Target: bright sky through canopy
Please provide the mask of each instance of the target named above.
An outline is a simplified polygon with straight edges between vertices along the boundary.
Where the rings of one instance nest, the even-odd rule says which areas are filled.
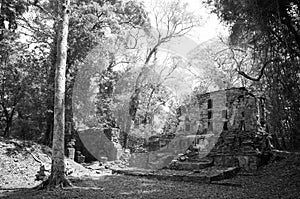
[[[227,33],[226,27],[223,25],[221,23],[215,14],[210,13],[209,9],[204,6],[203,2],[202,4],[203,0],[182,0],[187,3],[188,3],[188,7],[189,11],[193,12],[197,15],[203,17],[203,24],[201,27],[193,28],[193,29],[187,36],[191,39],[198,44],[213,38],[215,38],[221,35],[226,35]],[[157,0],[140,0],[138,1],[144,2],[146,9],[150,9],[149,8],[152,2]],[[165,1],[174,1],[172,0],[162,0]],[[151,14],[151,9],[149,12],[150,16]]]
[[[209,8],[205,7],[204,3],[201,3],[205,0],[179,0],[183,3],[188,3],[187,11],[192,12],[201,19],[201,24],[199,27],[195,27],[186,35],[182,37],[178,38],[174,38],[169,42],[160,46],[160,52],[158,58],[162,65],[166,66],[166,63],[163,63],[167,56],[173,55],[180,56],[183,60],[188,61],[188,56],[202,43],[214,38],[223,37],[227,35],[226,27],[220,22],[215,14],[210,13]],[[193,88],[198,84],[198,77],[200,74],[193,68],[201,66],[191,66],[190,70],[182,69],[179,68],[171,75],[174,81],[166,83],[174,92],[178,96],[184,96],[191,93]],[[157,5],[158,2],[171,2],[177,0],[138,0],[144,3],[145,7],[149,14],[150,20],[154,29],[156,25],[155,25],[154,21],[155,21],[153,10],[154,5]],[[164,27],[158,26],[162,28]],[[195,73],[197,76],[196,78]]]

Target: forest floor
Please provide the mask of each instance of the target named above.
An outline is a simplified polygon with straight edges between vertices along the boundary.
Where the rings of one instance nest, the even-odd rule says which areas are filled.
[[[49,161],[49,149],[36,144],[22,145],[22,143],[15,140],[5,140],[0,137],[0,198],[41,199],[62,198],[66,199],[71,198],[152,198],[158,199],[161,198],[177,199],[182,198],[282,198],[290,198],[295,199],[300,198],[300,159],[299,155],[292,155],[285,159],[274,161],[267,165],[262,167],[257,171],[253,173],[240,173],[235,178],[210,183],[212,184],[202,184],[190,182],[167,181],[120,175],[113,175],[109,172],[105,170],[95,172],[73,162],[69,162],[73,170],[70,179],[74,186],[70,188],[50,190],[37,190],[31,188],[42,182],[40,181],[35,181],[35,175],[39,169],[40,163],[34,159],[37,158],[45,162]],[[31,155],[34,154],[35,158]]]

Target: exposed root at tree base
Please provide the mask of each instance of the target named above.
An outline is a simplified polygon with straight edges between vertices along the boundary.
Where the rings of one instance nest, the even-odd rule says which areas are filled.
[[[34,189],[40,190],[45,189],[49,190],[52,189],[62,188],[63,189],[65,187],[73,187],[73,186],[70,180],[65,177],[59,177],[51,178],[51,175],[47,180],[43,181],[40,185],[36,186]]]

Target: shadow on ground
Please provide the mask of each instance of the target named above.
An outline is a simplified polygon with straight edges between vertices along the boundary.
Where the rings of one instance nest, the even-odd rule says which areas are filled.
[[[230,198],[234,199],[241,198],[299,198],[300,184],[300,180],[299,159],[296,161],[285,161],[277,162],[261,169],[253,175],[239,175],[234,178],[211,183],[212,184],[202,184],[190,182],[170,181],[142,178],[133,176],[113,175],[109,175],[92,178],[72,178],[71,180],[75,187],[65,189],[47,190],[19,189],[0,190],[0,198],[19,198],[38,199],[42,198],[47,199],[54,198],[58,199],[79,198],[126,198],[135,199],[139,198],[148,199],[155,199],[166,198],[170,199],[177,198],[187,198],[191,199],[196,198]]]
[[[234,191],[237,199],[243,196],[239,194],[236,194],[240,192],[240,187],[234,186],[230,187],[229,184],[224,185],[220,184],[209,184],[202,185],[197,183],[187,182],[161,181],[153,179],[140,178],[131,176],[115,175],[109,175],[107,176],[103,176],[96,178],[75,178],[71,179],[74,187],[70,188],[51,190],[18,189],[6,189],[1,193],[0,198],[28,198],[33,199],[42,198],[46,199],[55,198],[154,198],[199,198],[200,196],[203,198],[224,198],[233,196],[230,192]]]

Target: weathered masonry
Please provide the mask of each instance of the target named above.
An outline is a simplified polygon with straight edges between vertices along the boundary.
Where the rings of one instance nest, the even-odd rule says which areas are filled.
[[[265,124],[264,100],[256,97],[244,88],[233,88],[225,90],[198,95],[191,104],[181,108],[181,120],[177,134],[184,136],[188,136],[195,135],[192,145],[180,159],[185,162],[200,162],[204,159],[211,159],[214,165],[219,166],[239,166],[244,169],[249,170],[256,169],[260,164],[260,156],[265,148],[267,140],[262,139],[266,137]]]
[[[254,170],[261,164],[261,160],[268,145],[265,121],[264,100],[253,95],[244,88],[233,88],[224,90],[198,95],[187,105],[181,107],[180,110],[179,124],[174,136],[166,137],[157,137],[158,147],[154,150],[149,150],[149,152],[132,154],[131,162],[130,166],[155,169],[166,167],[168,164],[172,169],[189,170],[196,170],[202,168],[211,166],[232,167],[239,167],[246,170]]]

